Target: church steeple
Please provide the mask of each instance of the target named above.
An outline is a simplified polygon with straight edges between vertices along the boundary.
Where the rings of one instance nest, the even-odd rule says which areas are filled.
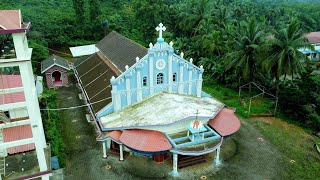
[[[164,24],[160,23],[159,26],[156,27],[156,31],[159,31],[159,38],[157,40],[158,43],[163,43],[164,41],[163,37],[162,36],[162,32],[166,30],[166,27],[162,25]]]

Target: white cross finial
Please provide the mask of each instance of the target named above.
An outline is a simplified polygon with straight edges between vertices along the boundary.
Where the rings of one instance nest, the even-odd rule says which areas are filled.
[[[159,26],[156,27],[156,31],[159,31],[159,38],[162,38],[162,32],[166,30],[166,27],[162,25],[164,24],[160,23]]]
[[[136,62],[137,62],[141,59],[139,57],[136,57]]]
[[[184,53],[182,51],[180,54],[181,59],[182,58],[184,57]]]
[[[127,66],[126,64],[125,69],[128,70],[129,68],[128,64]]]
[[[168,44],[172,47],[173,47],[173,43],[172,41]]]

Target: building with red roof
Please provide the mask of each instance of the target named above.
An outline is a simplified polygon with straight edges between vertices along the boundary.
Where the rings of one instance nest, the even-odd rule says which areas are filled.
[[[102,108],[90,110],[95,113],[95,122],[100,133],[96,140],[101,142],[103,147],[103,158],[107,157],[109,152],[118,152],[120,161],[124,160],[126,152],[151,158],[158,163],[171,157],[173,165],[172,176],[179,176],[178,167],[187,166],[178,156],[185,157],[190,157],[188,161],[195,157],[211,153],[215,154],[215,164],[220,164],[220,148],[224,139],[236,133],[240,127],[240,121],[234,113],[234,109],[229,109],[221,102],[202,91],[202,76],[204,69],[193,64],[192,58],[185,60],[183,53],[175,54],[172,42],[168,43],[162,38],[162,32],[166,30],[162,23],[155,29],[160,32],[156,44],[150,43],[149,48],[145,50],[125,38],[121,37],[124,41],[115,41],[111,38],[105,37],[103,43],[98,43],[97,48],[103,52],[105,64],[113,71],[109,86],[111,90],[111,102]],[[86,62],[86,59],[76,64],[76,76],[81,87],[83,81],[77,71],[89,72],[93,69],[78,69],[77,67]],[[91,94],[95,96],[100,93],[86,90],[86,85],[81,88],[85,95]],[[131,54],[140,54],[136,51],[141,52],[142,57],[133,57],[136,61],[132,62]],[[136,47],[131,49],[130,53],[124,53],[130,47]],[[125,61],[118,57],[126,56]],[[112,46],[103,46],[109,44],[112,40]],[[114,61],[109,61],[110,57]]]

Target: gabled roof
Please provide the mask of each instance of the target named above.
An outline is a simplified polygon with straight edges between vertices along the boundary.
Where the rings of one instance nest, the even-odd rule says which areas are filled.
[[[129,67],[136,63],[136,57],[142,58],[143,57],[147,54],[147,48],[125,37],[114,31],[112,31],[99,42],[95,45],[104,55],[120,72],[124,72],[125,70],[125,66],[128,65]]]
[[[0,29],[9,30],[16,29],[20,29],[21,27],[21,15],[20,10],[0,10]]]
[[[90,103],[95,103],[91,105],[95,114],[96,113],[107,105],[111,102],[111,93],[110,78],[115,75],[109,67],[105,63],[96,53],[88,57],[84,57],[74,62],[76,73],[75,75],[80,79],[81,83],[80,85],[82,86],[88,97]]]
[[[44,73],[45,72],[52,67],[56,65],[57,66],[58,66],[67,70],[70,70],[69,64],[67,60],[59,56],[55,55],[52,55],[50,56],[45,60],[41,62],[41,73]]]
[[[304,36],[308,39],[309,43],[314,44],[320,43],[320,32],[312,32],[307,34]]]

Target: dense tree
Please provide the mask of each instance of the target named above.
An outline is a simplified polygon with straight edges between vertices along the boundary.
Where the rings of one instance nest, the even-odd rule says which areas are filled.
[[[249,82],[254,80],[255,74],[257,71],[257,66],[262,44],[263,32],[260,28],[260,24],[253,19],[251,19],[247,22],[243,22],[240,27],[239,31],[234,38],[232,51],[226,55],[227,63],[227,69],[234,69],[238,72],[240,71],[244,80]]]
[[[295,74],[301,73],[303,67],[300,62],[301,59],[303,59],[302,53],[298,51],[299,48],[307,46],[305,39],[302,34],[297,20],[293,19],[287,27],[275,32],[273,37],[271,37],[270,42],[271,44],[269,48],[269,56],[264,63],[264,67],[275,77],[276,83],[276,94],[278,97],[279,91],[280,76],[284,76],[285,79],[287,75],[290,75],[293,80]]]
[[[100,0],[89,0],[89,4],[90,8],[89,7],[90,13],[90,20],[94,22],[97,21],[97,17],[101,14],[101,7]]]

